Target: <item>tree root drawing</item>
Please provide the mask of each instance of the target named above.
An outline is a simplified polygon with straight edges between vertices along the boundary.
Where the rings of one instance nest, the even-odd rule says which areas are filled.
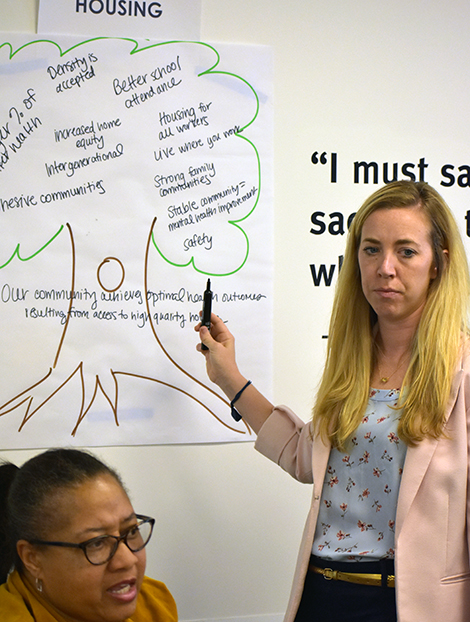
[[[108,369],[113,381],[113,390],[106,389],[99,374],[96,374],[91,397],[87,397],[86,383],[84,370],[85,364],[82,359],[71,373],[63,375],[64,370],[58,373],[60,355],[69,329],[72,316],[71,312],[74,300],[76,267],[76,251],[73,231],[71,225],[67,222],[66,227],[70,238],[72,267],[70,294],[71,292],[67,315],[52,366],[44,376],[24,390],[0,406],[0,417],[10,413],[21,406],[25,406],[25,411],[18,431],[21,432],[26,424],[69,383],[72,379],[78,375],[81,391],[81,397],[76,422],[71,432],[72,437],[76,435],[80,425],[89,412],[99,394],[103,395],[109,405],[116,426],[119,426],[119,418],[118,405],[119,389],[118,376],[124,376],[153,382],[178,392],[196,403],[204,409],[223,426],[234,432],[241,434],[251,433],[249,426],[245,423],[246,431],[237,429],[226,423],[208,406],[189,391],[156,377],[134,373],[130,371]],[[160,349],[172,366],[192,381],[222,401],[225,407],[229,407],[228,401],[215,391],[187,371],[171,356],[158,334],[150,310],[148,299],[145,295],[146,307],[153,336]],[[148,271],[149,253],[153,231],[156,221],[156,217],[150,227],[145,254],[144,281],[145,292],[148,292]],[[41,397],[41,392],[47,395]]]

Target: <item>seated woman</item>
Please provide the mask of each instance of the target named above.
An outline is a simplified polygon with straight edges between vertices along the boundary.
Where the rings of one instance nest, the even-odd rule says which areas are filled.
[[[20,468],[8,463],[0,466],[0,584],[0,619],[4,622],[172,622],[178,620],[175,602],[164,584],[144,576],[146,563],[145,548],[152,534],[154,519],[136,514],[118,474],[89,453],[73,449],[54,449],[35,456]]]

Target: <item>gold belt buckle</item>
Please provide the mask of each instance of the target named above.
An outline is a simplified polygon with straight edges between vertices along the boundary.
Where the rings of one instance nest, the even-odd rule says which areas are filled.
[[[337,579],[337,571],[334,570],[330,568],[324,568],[322,573],[324,577],[325,580],[330,580]]]

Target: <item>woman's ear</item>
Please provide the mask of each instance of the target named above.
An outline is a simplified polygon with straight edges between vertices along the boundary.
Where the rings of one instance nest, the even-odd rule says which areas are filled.
[[[449,253],[448,249],[443,249],[442,252],[442,261],[441,271],[445,270],[447,268],[448,264],[449,257]],[[435,261],[432,270],[432,275],[431,280],[433,280],[439,275],[438,264],[437,266]]]
[[[442,268],[444,271],[447,267],[449,262],[449,253],[448,249],[443,249],[442,253],[443,255],[443,264]]]
[[[19,540],[17,543],[17,552],[25,569],[29,571],[34,578],[39,578],[41,571],[40,555],[37,547],[25,540]]]

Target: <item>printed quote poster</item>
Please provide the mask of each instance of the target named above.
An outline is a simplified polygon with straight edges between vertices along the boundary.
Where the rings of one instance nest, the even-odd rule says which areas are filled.
[[[231,417],[227,400],[206,376],[204,357],[195,349],[199,338],[195,330],[208,278],[213,292],[213,308],[237,337],[238,362],[246,376],[254,375],[262,390],[270,391],[272,347],[272,129],[270,53],[267,48],[187,42],[151,43],[119,38],[42,37],[39,41],[4,34],[0,54],[0,352],[2,362],[0,384],[0,443],[2,448],[40,447],[67,444],[87,445],[253,441],[251,429]]]

